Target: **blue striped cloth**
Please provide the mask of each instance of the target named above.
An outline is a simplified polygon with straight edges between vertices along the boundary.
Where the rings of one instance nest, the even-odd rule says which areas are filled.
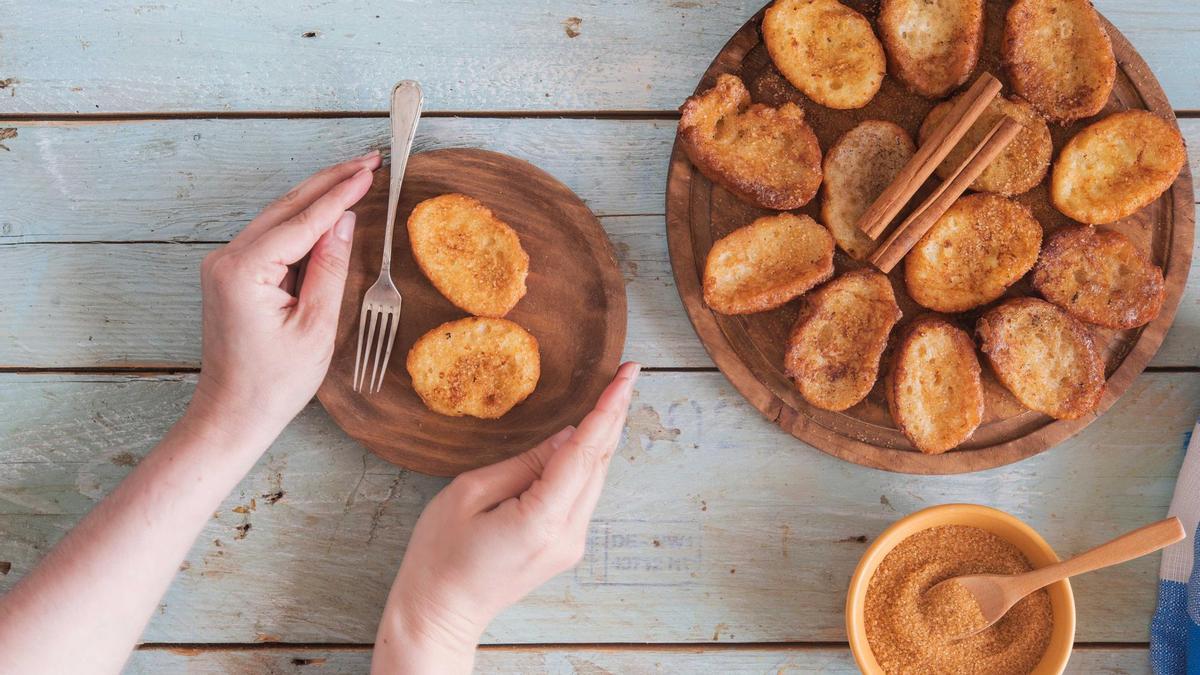
[[[1151,642],[1150,655],[1153,668],[1158,675],[1200,674],[1200,566],[1195,564],[1200,558],[1197,529],[1200,518],[1200,422],[1192,432],[1169,512],[1181,520],[1188,535],[1186,539],[1163,550],[1157,608],[1151,623]]]

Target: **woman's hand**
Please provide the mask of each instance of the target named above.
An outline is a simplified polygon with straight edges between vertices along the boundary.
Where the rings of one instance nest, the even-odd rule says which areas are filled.
[[[193,402],[185,416],[113,491],[0,601],[0,673],[119,672],[184,557],[214,510],[318,388],[330,360],[354,225],[353,214],[345,211],[366,193],[380,158],[375,153],[328,169],[311,178],[268,208],[229,244],[212,253],[203,264],[203,368]],[[307,272],[297,298],[289,266],[307,257]]]
[[[583,555],[588,525],[602,489],[610,460],[621,435],[639,365],[624,364],[593,410],[576,429],[568,427],[527,452],[491,466],[461,474],[429,503],[416,525],[381,620],[373,663],[375,672],[469,672],[478,640],[492,618],[552,577],[576,565]]]
[[[371,185],[372,171],[380,165],[380,155],[375,152],[319,172],[270,205],[228,244],[208,254],[202,265],[203,317],[202,369],[191,412],[228,423],[237,422],[273,438],[312,398],[325,375],[330,362],[355,225],[354,214],[347,210],[362,198]],[[297,268],[305,260],[302,283],[296,294]]]

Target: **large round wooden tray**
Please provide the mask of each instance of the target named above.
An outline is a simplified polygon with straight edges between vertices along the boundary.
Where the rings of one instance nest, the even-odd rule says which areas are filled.
[[[812,408],[793,387],[781,368],[786,339],[796,314],[796,302],[774,311],[746,316],[724,316],[713,313],[703,302],[700,282],[705,259],[713,241],[767,213],[743,203],[696,171],[677,142],[673,151],[667,187],[667,228],[671,261],[680,296],[699,337],[721,371],[753,406],[794,436],[840,459],[885,470],[924,474],[962,473],[999,466],[1038,454],[1081,430],[1116,401],[1153,357],[1174,318],[1189,270],[1195,217],[1191,176],[1186,165],[1172,188],[1144,210],[1111,226],[1128,236],[1164,269],[1167,294],[1160,315],[1144,328],[1120,331],[1092,327],[1098,344],[1104,345],[1108,378],[1106,392],[1096,414],[1061,422],[1023,408],[985,369],[986,412],[983,424],[963,447],[942,455],[919,454],[893,424],[879,383],[865,400],[842,414]],[[842,134],[867,118],[896,121],[913,136],[934,103],[910,93],[890,75],[870,105],[858,110],[831,110],[813,102],[790,85],[775,69],[760,38],[761,10],[730,39],[700,80],[696,92],[711,88],[718,74],[733,73],[743,78],[755,101],[775,105],[795,100],[805,111],[824,151]],[[1067,127],[1051,126],[1056,151],[1084,125],[1111,112],[1131,108],[1147,109],[1175,122],[1167,97],[1141,57],[1117,30],[1104,19],[1119,64],[1116,85],[1106,109],[1098,116]],[[986,35],[979,65],[969,82],[986,70],[1006,82],[1002,96],[1011,94],[999,58],[1006,2],[986,2]],[[1047,181],[1018,199],[1034,212],[1048,233],[1071,222],[1048,203]],[[924,312],[906,294],[900,265],[890,274],[906,322]],[[874,21],[878,3],[867,0],[842,0]],[[835,260],[837,274],[861,265],[839,252]],[[984,309],[959,316],[960,323],[970,331]],[[800,211],[819,220],[820,195]],[[1027,280],[1021,280],[1008,295],[1033,295]]]
[[[379,275],[390,172],[385,168],[377,171],[371,190],[356,207],[357,227],[331,366],[317,396],[341,429],[383,458],[406,468],[435,475],[452,475],[517,454],[586,415],[614,374],[624,346],[626,323],[625,285],[604,230],[590,210],[569,188],[524,160],[472,148],[424,152],[410,157],[400,197],[394,233],[392,276],[403,297],[400,328],[381,392],[367,396],[351,391],[360,306],[365,291]],[[413,259],[405,225],[414,205],[426,199],[455,191],[478,199],[516,230],[531,260],[526,295],[507,316],[538,338],[541,360],[541,377],[532,395],[498,420],[443,416],[427,409],[413,390],[405,364],[407,353],[418,338],[441,323],[467,315],[444,298],[422,274]]]

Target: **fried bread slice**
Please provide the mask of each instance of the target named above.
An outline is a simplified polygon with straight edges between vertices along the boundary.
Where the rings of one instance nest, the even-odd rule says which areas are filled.
[[[809,216],[784,213],[760,218],[715,242],[707,256],[703,278],[703,293],[706,304],[715,311],[724,314],[745,314],[765,311],[778,307],[831,277],[833,273],[833,239],[827,230]]]
[[[901,431],[923,453],[938,454],[954,448],[969,438],[982,421],[984,410],[984,391],[974,343],[968,333],[945,319],[931,315],[918,318],[905,329],[893,354],[886,386],[886,394],[891,415]]]
[[[1056,232],[1048,238],[1032,276],[1033,287],[1047,299],[1082,321],[1111,328],[1124,329],[1146,325],[1158,315],[1165,295],[1163,272],[1124,235],[1117,232],[1082,226],[1071,226]]]
[[[409,352],[406,365],[415,391],[430,410],[448,416],[471,416],[488,419],[499,418],[534,392],[540,375],[540,357],[537,339],[519,325],[504,319],[476,317],[467,317],[440,325],[419,338]]]
[[[516,232],[479,201],[465,195],[452,193],[425,200],[415,206],[406,223],[414,259],[423,273],[444,297],[460,309],[479,316],[501,317],[508,313],[525,294],[529,259]]]
[[[846,273],[804,297],[802,306],[790,335],[784,362],[785,370],[801,394],[811,405],[825,410],[838,411],[848,409],[867,396],[877,379],[880,361],[892,328],[901,316],[890,281],[879,271],[861,269]]]
[[[879,90],[886,72],[886,60],[883,47],[874,33],[868,20],[861,14],[835,0],[776,0],[766,12],[761,25],[763,39],[773,62],[786,79],[815,102],[833,109],[855,109],[867,105]]]
[[[1006,114],[1024,127],[969,187],[973,191],[991,192],[1007,196],[1014,196],[1026,192],[1039,184],[1049,169],[1053,152],[1052,136],[1045,120],[1029,103],[1015,97],[1006,99],[998,96],[992,100],[977,120],[937,168],[936,173],[943,179],[950,178],[954,170],[967,158],[967,153],[980,145],[989,130]],[[921,144],[925,143],[936,127],[950,111],[955,101],[951,100],[937,105],[928,113],[918,133]]]
[[[1179,131],[1173,124],[1146,110],[1129,110],[1110,115],[1086,127],[1067,142],[1054,165],[1051,182],[1051,200],[1055,207],[1070,218],[1085,224],[1107,224],[1131,215],[1152,202],[1170,188],[1187,160],[1185,145]]]
[[[1105,368],[1103,360],[1087,327],[1060,308],[1042,299],[1023,297],[1007,301],[990,310],[979,319],[976,330],[983,351],[998,379],[1024,406],[1059,419],[1074,419],[1094,410],[1099,405],[1105,384]]]
[[[821,150],[816,136],[806,120],[803,110],[793,103],[786,103],[777,108],[751,103],[749,92],[737,76],[722,74],[713,88],[689,98],[682,106],[678,131],[683,147],[693,164],[706,176],[748,203],[764,209],[789,210],[801,207],[814,197],[821,182]]]
[[[1090,0],[1016,0],[1007,11],[1002,46],[1002,59],[1014,90],[1052,121],[1064,124],[1098,114],[1108,101],[1115,81],[1116,63],[1111,42]]]
[[[878,19],[880,37],[884,45],[892,74],[913,91],[928,98],[940,98],[964,83],[977,64],[983,38],[983,0],[883,0]]]
[[[863,260],[879,245],[857,227],[858,219],[892,181],[916,151],[913,141],[903,129],[892,122],[868,119],[842,135],[825,155],[823,166],[824,180],[821,209],[821,218],[832,234],[838,246],[854,259]]]
[[[975,193],[960,198],[939,219],[905,258],[905,281],[909,294],[918,304],[936,311],[950,313],[968,310],[998,299],[1007,288],[1024,276],[1036,263],[1041,243],[1042,228],[1026,207],[1010,199],[990,193]]]

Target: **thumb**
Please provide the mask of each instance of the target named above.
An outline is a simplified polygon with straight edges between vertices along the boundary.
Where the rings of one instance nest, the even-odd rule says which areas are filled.
[[[298,310],[314,323],[328,322],[336,324],[346,281],[356,219],[355,213],[347,210],[339,217],[334,226],[322,235],[312,249],[306,267],[304,281],[300,289]]]
[[[460,477],[470,485],[463,490],[473,512],[487,511],[505,500],[518,496],[540,477],[548,461],[573,435],[575,427],[567,426],[541,443],[522,453],[493,464],[464,473]]]

